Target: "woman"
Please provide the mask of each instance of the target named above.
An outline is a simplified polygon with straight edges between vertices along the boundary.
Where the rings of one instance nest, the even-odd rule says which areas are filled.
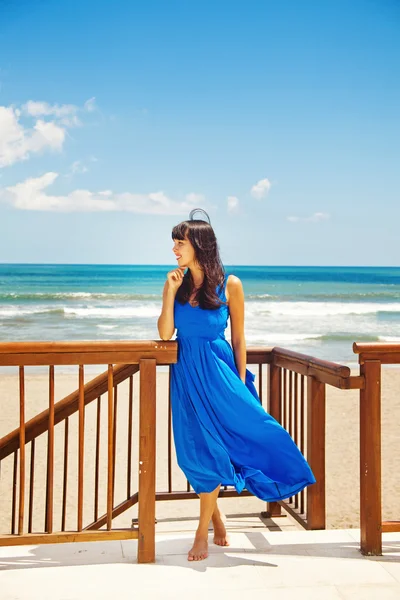
[[[169,340],[177,328],[178,362],[172,366],[171,391],[174,436],[178,463],[200,499],[200,519],[193,546],[188,554],[188,560],[202,560],[208,556],[208,526],[211,518],[214,530],[214,543],[224,546],[229,544],[223,519],[217,505],[217,498],[221,484],[234,486],[239,493],[245,488],[264,501],[277,501],[294,495],[315,481],[312,471],[290,436],[261,406],[254,384],[254,375],[246,369],[246,347],[244,333],[244,293],[240,279],[232,275],[226,278],[214,232],[205,213],[207,221],[192,218],[200,209],[190,212],[190,219],[175,226],[172,231],[173,249],[179,267],[168,273],[163,292],[163,304],[157,327],[162,340]],[[230,317],[232,347],[223,336],[229,316]]]

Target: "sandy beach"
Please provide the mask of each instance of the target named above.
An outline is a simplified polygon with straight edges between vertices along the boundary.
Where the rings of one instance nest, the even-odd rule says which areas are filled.
[[[338,390],[327,386],[326,439],[326,474],[327,528],[359,527],[359,392]],[[383,368],[382,381],[382,470],[383,520],[399,520],[400,480],[397,467],[400,456],[400,438],[397,433],[400,420],[400,368]],[[168,487],[168,405],[167,392],[168,376],[165,370],[157,374],[157,491],[166,491]],[[128,382],[124,382],[118,388],[117,444],[115,498],[116,505],[127,497],[126,457],[127,453]],[[85,407],[85,472],[84,495],[84,526],[93,521],[96,430],[96,401]],[[1,412],[0,425],[0,438],[18,426],[19,413],[18,374],[16,368],[13,374],[9,373],[0,375]],[[38,530],[44,529],[44,495],[46,475],[47,437],[44,433],[36,442],[35,455],[34,504],[34,527]],[[77,466],[77,414],[70,417],[69,430],[67,528],[76,528]],[[48,378],[46,374],[31,373],[26,368],[26,421],[48,407]],[[64,424],[60,423],[55,430],[54,529],[59,531],[61,520],[63,465]],[[10,530],[10,517],[13,459],[11,455],[2,461],[0,487],[0,531],[7,534]],[[198,513],[198,500],[157,502],[157,519],[189,517],[196,517]],[[103,395],[101,409],[101,431],[99,514],[105,513],[107,448],[106,405],[107,399]],[[221,499],[221,505],[227,514],[254,513],[264,509],[265,503],[253,497]],[[137,374],[134,378],[134,407],[132,465],[132,493],[137,492],[138,452],[138,402],[139,382]],[[78,374],[58,373],[56,368],[55,389],[56,402],[77,388]],[[186,482],[176,462],[173,448],[173,490],[186,490]],[[128,526],[137,515],[137,507],[133,507],[114,521],[114,526]],[[30,443],[26,450],[26,507],[29,489]],[[84,381],[89,381],[94,374],[87,372]],[[27,524],[27,507],[24,520]]]

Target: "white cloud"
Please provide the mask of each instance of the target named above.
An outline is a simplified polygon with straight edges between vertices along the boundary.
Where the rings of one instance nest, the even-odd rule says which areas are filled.
[[[251,189],[251,194],[254,198],[259,199],[261,199],[267,195],[269,191],[271,186],[271,182],[266,178],[257,182]]]
[[[317,222],[330,219],[330,215],[326,213],[321,212],[317,212],[315,213],[309,217],[289,216],[287,218],[288,221],[293,222]]]
[[[10,166],[16,162],[27,159],[33,153],[37,153],[45,149],[56,150],[61,150],[65,137],[65,129],[52,122],[46,122],[42,120],[37,120],[33,128],[29,129],[25,129],[19,122],[20,112],[12,107],[8,107],[0,106],[0,167]]]
[[[205,203],[205,198],[202,194],[190,193],[185,196],[186,201],[190,204],[193,205],[192,208],[197,207],[201,207],[201,205]]]
[[[95,101],[95,97],[93,97],[89,99],[84,103],[84,108],[87,112],[91,112],[95,111],[97,107]]]
[[[51,105],[46,102],[30,100],[19,109],[13,106],[0,106],[0,168],[12,165],[17,162],[26,160],[33,154],[47,150],[58,151],[62,149],[66,136],[66,129],[82,125],[78,115],[84,111],[90,112],[94,110],[94,97],[86,102],[83,108],[71,104]],[[30,127],[20,122],[22,117],[35,120]]]
[[[82,174],[88,172],[88,168],[80,161],[74,161],[71,166],[70,168],[71,170],[71,174]]]
[[[229,214],[237,213],[239,209],[239,200],[237,197],[233,196],[228,196],[227,199],[227,209]]]
[[[73,115],[77,113],[79,109],[77,106],[68,104],[61,105],[55,104],[56,105],[51,105],[46,102],[33,101],[29,101],[22,106],[22,110],[27,114],[33,117],[46,116],[53,116],[58,118],[62,118],[68,116]]]
[[[49,195],[46,190],[56,181],[58,173],[50,172],[38,178],[30,178],[21,183],[7,188],[0,194],[4,200],[17,209],[35,211],[72,212],[108,212],[123,211],[141,214],[166,215],[184,215],[193,208],[193,204],[188,198],[194,199],[195,194],[188,194],[185,201],[179,202],[170,198],[162,191],[145,194],[136,194],[128,192],[118,194],[108,190],[93,192],[83,189],[78,189],[66,195]]]

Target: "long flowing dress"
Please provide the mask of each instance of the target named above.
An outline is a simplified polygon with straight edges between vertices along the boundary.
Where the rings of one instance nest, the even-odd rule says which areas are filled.
[[[232,348],[224,335],[229,315],[229,306],[225,304],[214,310],[193,306],[189,303],[181,304],[175,300],[174,315],[178,346],[178,362],[172,366],[171,393],[174,438],[178,463],[196,493],[211,492],[220,484],[235,487],[239,493],[245,488],[263,501],[278,501],[294,495],[316,480],[306,460],[286,430],[262,407],[254,385],[254,375],[247,369],[245,384],[240,378],[235,362]],[[226,303],[225,284],[217,288],[218,297]]]

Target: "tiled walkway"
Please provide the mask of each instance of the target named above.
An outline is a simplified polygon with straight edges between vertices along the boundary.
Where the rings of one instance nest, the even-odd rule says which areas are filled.
[[[188,521],[161,522],[157,526],[157,562],[151,565],[137,565],[136,560],[136,541],[83,543],[0,548],[0,600],[99,600],[152,599],[191,600],[220,598],[261,600],[315,600],[400,600],[400,533],[384,534],[384,556],[364,558],[359,551],[359,529],[318,531],[310,532],[301,530],[287,519],[277,520],[276,524],[261,522],[257,516],[237,516],[228,520],[232,545],[228,548],[217,547],[210,543],[210,555],[207,560],[195,563],[187,562],[187,552],[193,537],[193,523]]]

